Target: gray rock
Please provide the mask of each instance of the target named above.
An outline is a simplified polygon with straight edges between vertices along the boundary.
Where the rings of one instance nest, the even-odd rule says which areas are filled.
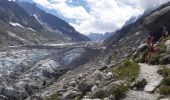
[[[69,82],[69,85],[75,87],[77,84],[78,83],[74,80],[73,80]]]
[[[8,97],[4,96],[5,95],[0,95],[0,100],[8,100]]]
[[[95,84],[91,89],[91,91],[92,93],[99,90],[99,89]]]
[[[160,61],[161,64],[169,64],[170,62],[170,54],[167,54],[161,58]]]
[[[154,90],[161,84],[161,81],[159,79],[158,81],[151,83],[145,86],[144,90],[147,92],[151,93],[155,91]]]
[[[26,93],[23,91],[17,90],[13,88],[7,87],[0,87],[0,94],[4,96],[8,97],[9,100],[22,100],[26,98]],[[4,98],[4,97],[3,96],[3,98]]]
[[[83,74],[79,74],[77,77],[77,79],[81,80],[84,76]]]
[[[102,71],[108,68],[108,66],[101,66],[103,67],[99,67],[98,70],[101,71]]]
[[[41,88],[40,84],[33,82],[34,83],[29,83],[25,85],[25,89],[28,93],[30,95],[34,94],[35,92],[39,92],[40,88]]]
[[[93,83],[89,81],[88,83],[88,81],[84,81],[84,82],[79,83],[77,87],[82,93],[90,91],[93,85]]]
[[[137,52],[142,52],[148,48],[147,44],[145,43],[143,44],[142,44],[137,48]]]
[[[32,96],[31,95],[30,100],[44,100],[39,96]]]
[[[105,76],[105,73],[102,72],[98,70],[95,71],[95,72],[87,77],[86,76],[86,80],[91,81],[93,83],[94,83],[99,80],[102,81],[100,80],[104,80]]]
[[[90,97],[93,98],[100,98],[105,97],[105,96],[107,92],[103,89],[98,89],[100,90],[93,91]]]
[[[58,91],[57,89],[57,94],[60,95],[61,95],[68,90],[64,89],[59,89]]]
[[[92,98],[96,98],[109,97],[111,95],[112,95],[114,87],[115,89],[115,84],[113,83],[111,83],[107,85],[97,90],[97,89],[94,91],[92,93],[90,97]],[[114,100],[114,99],[113,98],[113,100]]]
[[[114,77],[114,73],[110,72],[109,71],[106,75],[106,79],[109,80],[113,78]]]
[[[62,99],[63,100],[72,100],[76,98],[77,96],[81,95],[79,92],[75,91],[69,91],[65,93],[64,92]]]
[[[166,40],[165,42],[165,46],[170,46],[170,40]]]

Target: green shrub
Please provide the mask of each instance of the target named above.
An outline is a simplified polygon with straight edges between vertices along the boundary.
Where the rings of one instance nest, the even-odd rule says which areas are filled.
[[[170,86],[161,86],[159,89],[160,94],[163,95],[169,95],[170,93]]]
[[[152,55],[151,64],[159,64],[160,55],[156,53],[153,53]]]
[[[113,95],[114,95],[116,100],[119,100],[125,97],[126,95],[127,90],[128,92],[128,86],[126,86],[122,84],[123,85],[116,86],[113,90]]]
[[[166,51],[166,46],[164,45],[163,44],[160,48],[160,54],[163,53],[167,52]]]
[[[113,70],[113,74],[114,72],[117,76],[116,79],[118,80],[129,79],[129,81],[131,81],[135,79],[136,79],[137,75],[138,77],[140,67],[139,67],[138,63],[134,62],[135,61],[126,60],[122,62],[122,66],[121,66],[118,68]]]
[[[141,79],[143,80],[139,80],[136,82],[135,83],[133,87],[136,87],[138,89],[136,90],[143,89],[147,83],[146,79]]]
[[[170,77],[170,68],[165,68],[165,67],[162,69],[160,69],[156,72],[158,73],[164,77],[165,78],[166,77]]]
[[[141,61],[139,62],[143,63],[146,62],[147,57],[148,53],[148,51],[146,50],[142,53],[141,57]]]
[[[166,77],[162,80],[162,84],[166,86],[170,86],[170,77]]]

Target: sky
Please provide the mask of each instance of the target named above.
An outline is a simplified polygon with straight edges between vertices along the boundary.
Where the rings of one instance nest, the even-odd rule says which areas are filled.
[[[99,33],[112,32],[116,30],[121,28],[125,23],[126,21],[132,17],[137,17],[143,14],[144,11],[150,9],[158,7],[162,4],[167,2],[170,1],[170,0],[21,0],[24,1],[32,1],[44,8],[45,10],[58,16],[66,21],[71,25],[78,31],[83,34],[87,35],[91,33]]]

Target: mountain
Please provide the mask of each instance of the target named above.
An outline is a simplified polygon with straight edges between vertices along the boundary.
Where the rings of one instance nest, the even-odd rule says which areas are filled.
[[[1,35],[0,40],[1,40],[0,45],[4,46],[9,45],[25,45],[38,44],[55,43],[59,43],[68,42],[71,41],[61,35],[56,35],[56,32],[53,32],[46,29],[37,21],[35,17],[31,16],[23,9],[17,4],[15,2],[6,0],[0,0],[0,37]]]
[[[137,19],[137,17],[132,17],[128,20],[127,20],[123,26],[124,27],[135,22]]]
[[[112,35],[112,33],[107,33],[103,34],[97,33],[92,33],[88,35],[87,36],[93,41],[102,41],[106,39]]]
[[[147,34],[151,31],[157,33],[161,32],[160,31],[161,26],[163,25],[167,27],[168,31],[170,31],[169,28],[170,30],[170,22],[169,24],[170,18],[169,20],[170,14],[170,9],[169,11],[170,2],[169,2],[165,4],[164,4],[158,8],[154,10],[149,13],[144,15],[141,17],[135,22],[126,26],[119,30],[115,32],[115,34],[108,38],[105,42],[108,42],[105,44],[109,43],[107,44],[112,44],[119,43],[123,40],[131,41],[133,42],[141,40],[139,41],[141,41],[145,39],[146,39]],[[128,43],[127,41],[126,43]],[[136,44],[135,42],[134,44]]]
[[[41,24],[47,28],[51,29],[52,30],[56,30],[54,31],[59,32],[64,35],[68,36],[71,40],[79,42],[77,41],[89,41],[90,39],[82,34],[81,34],[78,32],[71,26],[66,22],[63,20],[51,14],[47,13],[36,6],[36,4],[33,4],[25,2],[22,2],[18,4],[20,5],[20,6],[28,12],[30,16],[34,16]]]

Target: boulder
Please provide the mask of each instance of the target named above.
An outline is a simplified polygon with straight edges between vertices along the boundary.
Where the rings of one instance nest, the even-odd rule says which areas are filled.
[[[165,46],[170,46],[170,40],[166,40],[165,42]]]
[[[0,100],[8,100],[8,97],[4,96],[5,95],[0,95]]]
[[[110,72],[109,71],[106,75],[106,79],[109,80],[110,80],[114,77],[114,73]]]
[[[155,89],[161,84],[161,80],[157,80],[159,81],[153,82],[145,86],[144,91],[151,93],[154,92]]]
[[[11,87],[0,87],[0,93],[2,96],[1,97],[5,98],[6,97],[10,100],[22,100],[26,98],[26,93],[23,91],[17,90]]]
[[[142,44],[137,48],[137,52],[142,52],[148,48],[147,44],[145,43],[143,44]]]
[[[100,89],[95,85],[91,88],[91,91],[92,93]]]
[[[25,88],[25,89],[28,93],[30,95],[34,94],[35,92],[39,92],[39,90],[41,87],[41,85],[35,82],[30,83],[26,84],[24,88]]]
[[[101,71],[102,71],[108,68],[108,66],[101,66],[103,67],[99,67],[98,70]]]
[[[69,85],[75,87],[77,84],[78,83],[74,80],[73,80],[69,82]]]
[[[107,92],[102,89],[100,89],[98,90],[93,92],[90,97],[93,98],[101,98],[105,96],[106,93]]]
[[[95,91],[92,91],[92,93],[90,97],[93,98],[97,98],[110,97],[108,96],[112,95],[114,87],[115,89],[115,84],[113,83],[112,83],[108,84],[108,85],[103,87],[99,89],[95,89]]]
[[[170,53],[170,40],[166,40],[168,41],[165,41],[166,51],[168,53]]]
[[[83,81],[85,82],[80,82],[77,87],[82,93],[84,93],[90,91],[93,85],[93,83],[89,81]]]
[[[64,92],[62,99],[63,100],[73,100],[80,95],[82,94],[76,91],[69,91],[65,93]]]
[[[90,82],[94,83],[99,80],[99,81],[104,80],[105,76],[105,73],[102,72],[98,70],[95,71],[95,72],[87,77],[86,78],[87,81],[92,81]]]
[[[170,54],[168,54],[164,55],[161,59],[160,57],[160,63],[163,64],[169,64],[170,62]]]

